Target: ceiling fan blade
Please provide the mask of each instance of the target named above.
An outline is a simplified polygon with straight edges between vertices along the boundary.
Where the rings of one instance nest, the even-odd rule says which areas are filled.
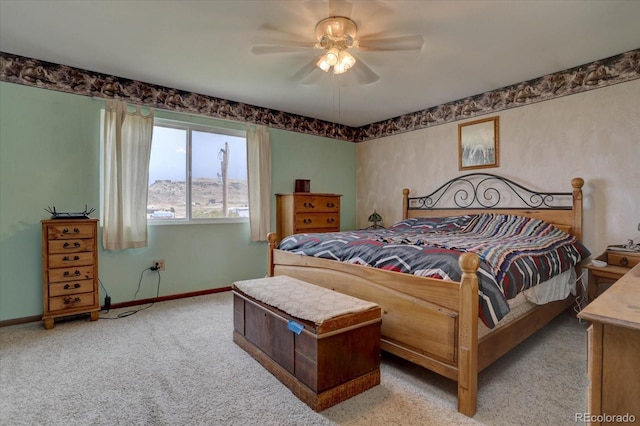
[[[288,47],[315,47],[315,42],[304,41],[292,39],[285,39],[270,37],[261,37],[257,36],[252,39],[252,44],[257,45],[287,46]]]
[[[415,35],[394,37],[373,39],[361,38],[359,41],[359,49],[363,51],[384,51],[407,50],[420,50],[425,42],[422,35],[417,34]]]
[[[315,69],[310,72],[307,76],[300,81],[301,84],[306,85],[314,85],[320,82],[321,79],[324,78],[324,74],[327,74],[323,72],[323,71],[316,67]]]
[[[290,78],[290,80],[304,82],[302,84],[311,84],[303,81],[312,74],[316,70],[320,70],[316,65],[318,58],[314,57],[306,64],[302,67],[294,74]]]
[[[309,48],[309,46],[256,46],[252,47],[251,52],[256,55],[268,54],[289,53],[300,52]]]
[[[269,23],[260,26],[259,31],[274,34],[278,34],[282,39],[289,40],[293,40],[304,39],[307,34],[303,32],[296,32],[285,29],[274,25]]]
[[[329,0],[329,16],[333,17],[334,16],[340,16],[350,18],[352,10],[353,5],[351,1],[347,0]]]
[[[353,72],[359,84],[370,84],[378,80],[379,76],[359,58],[358,58],[355,65],[350,69],[347,73]]]

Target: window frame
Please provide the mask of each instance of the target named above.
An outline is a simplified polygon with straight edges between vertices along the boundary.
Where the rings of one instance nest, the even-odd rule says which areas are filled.
[[[153,226],[176,225],[226,224],[233,223],[249,223],[250,217],[202,218],[192,218],[192,211],[191,197],[192,179],[192,132],[197,131],[244,138],[246,149],[247,139],[247,132],[243,130],[192,123],[185,121],[155,117],[154,120],[154,126],[165,127],[174,129],[185,130],[187,134],[186,141],[186,180],[185,185],[186,195],[185,199],[186,205],[186,218],[175,219],[148,219],[147,224]],[[247,167],[247,183],[249,172]],[[245,162],[249,163],[245,155]],[[247,204],[248,202],[248,192],[247,194]]]

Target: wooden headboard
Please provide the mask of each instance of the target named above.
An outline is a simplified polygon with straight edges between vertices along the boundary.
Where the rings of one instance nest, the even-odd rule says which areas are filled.
[[[510,214],[536,218],[546,221],[582,240],[582,188],[584,180],[578,177],[571,180],[572,192],[543,192],[530,189],[505,177],[486,173],[470,173],[450,180],[428,195],[417,197],[409,197],[410,191],[406,187],[403,191],[403,219],[418,217],[441,217],[468,214],[487,213]]]

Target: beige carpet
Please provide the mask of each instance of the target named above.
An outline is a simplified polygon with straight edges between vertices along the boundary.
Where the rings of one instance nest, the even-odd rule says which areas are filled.
[[[389,355],[383,355],[379,386],[320,413],[313,412],[252,358],[232,342],[232,300],[230,292],[160,303],[126,318],[93,322],[83,319],[56,323],[55,329],[46,331],[40,322],[0,328],[0,425],[346,425],[515,425],[534,424],[575,425],[575,413],[586,411],[586,327],[567,315],[563,315],[480,374],[478,412],[474,418],[468,418],[456,412],[456,383]],[[111,311],[107,316],[114,317],[118,311]]]

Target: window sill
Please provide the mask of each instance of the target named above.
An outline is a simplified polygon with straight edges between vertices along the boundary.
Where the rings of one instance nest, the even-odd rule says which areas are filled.
[[[249,218],[243,217],[238,218],[230,218],[208,219],[194,219],[190,220],[184,219],[158,220],[148,220],[147,224],[151,226],[178,225],[221,225],[226,224],[249,223]]]

